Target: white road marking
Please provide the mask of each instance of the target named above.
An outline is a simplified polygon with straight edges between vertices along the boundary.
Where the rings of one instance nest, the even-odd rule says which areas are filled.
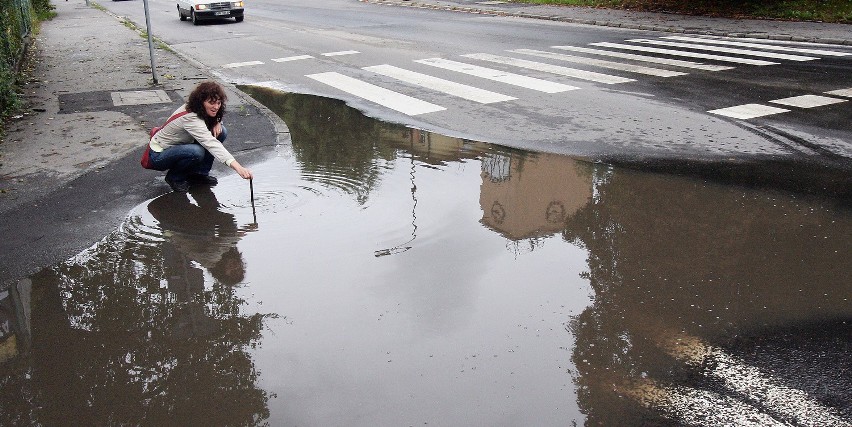
[[[676,56],[706,59],[760,66],[771,65],[776,65],[779,63],[762,60],[732,57],[699,53],[641,46],[630,45],[618,43],[602,42],[592,43],[589,45],[604,47],[638,51]]]
[[[744,120],[759,117],[781,113],[787,112],[791,110],[757,104],[745,104],[736,106],[707,111],[710,113]]]
[[[837,48],[836,44],[819,43],[809,42],[804,42],[784,40],[773,40],[772,42],[775,44],[791,45],[796,46],[821,47]],[[767,39],[749,38],[737,38],[737,40],[762,43],[766,43]],[[704,36],[710,38],[723,38],[720,36]]]
[[[796,424],[809,427],[839,427],[848,425],[829,408],[812,399],[804,391],[778,384],[771,376],[765,374],[755,367],[746,364],[730,355],[716,349],[711,354],[715,367],[708,373],[711,377],[719,379],[729,388],[737,393],[748,396],[757,401],[771,413],[779,414],[783,418],[795,420]]]
[[[778,420],[747,403],[728,396],[724,396],[712,391],[682,386],[663,386],[646,379],[641,379],[623,386],[616,384],[615,387],[619,394],[623,394],[648,408],[662,412],[666,417],[679,422],[679,424],[699,427],[722,426],[751,427],[790,427]]]
[[[249,66],[259,65],[263,65],[264,63],[260,61],[251,61],[247,62],[231,63],[223,65],[222,68],[235,68]]]
[[[848,89],[843,89],[825,92],[826,94],[839,96],[846,97],[852,97],[852,88],[846,88]]]
[[[559,60],[578,63],[623,71],[643,74],[661,77],[670,77],[686,75],[687,73],[673,71],[636,65],[576,56],[529,49],[518,49],[509,51],[515,53],[519,53],[546,58]]]
[[[627,78],[603,74],[589,71],[581,70],[537,62],[495,55],[489,54],[482,53],[478,54],[473,54],[463,55],[464,57],[530,69],[579,79],[592,81],[607,84],[613,84],[630,82],[636,80]]]
[[[446,108],[377,86],[334,72],[317,73],[305,76],[356,96],[411,116],[445,110]]]
[[[678,36],[668,36],[662,38],[667,39],[691,42],[708,43],[744,47],[791,52],[810,54],[814,55],[835,56],[848,56],[852,54],[848,53],[824,50],[816,49],[794,48],[794,47],[772,45],[768,44],[754,43],[716,39]]]
[[[341,51],[335,52],[323,53],[322,55],[327,57],[338,56],[351,55],[361,53],[358,51],[352,50],[348,50],[346,51]]]
[[[517,98],[458,83],[432,76],[408,70],[385,64],[368,67],[362,69],[372,72],[383,75],[408,83],[423,87],[484,104],[513,100]]]
[[[271,89],[286,92],[291,90],[290,88],[278,81],[271,80],[271,81],[250,82],[246,82],[246,84],[253,86]]]
[[[802,108],[811,108],[834,104],[838,103],[847,102],[847,100],[817,95],[803,95],[799,96],[791,97],[769,101],[772,103]]]
[[[310,59],[315,58],[311,55],[297,55],[299,56],[294,56],[286,57],[271,59],[271,61],[276,62],[285,62],[301,60]]]
[[[820,59],[815,57],[768,52],[731,48],[701,44],[688,43],[670,42],[658,40],[644,39],[632,39],[627,42],[649,44],[689,49],[702,50],[741,55],[762,57],[776,59],[796,61],[810,61]]]
[[[832,408],[824,406],[803,391],[783,385],[770,375],[753,366],[747,364],[717,347],[711,346],[696,337],[680,335],[675,335],[660,343],[662,349],[675,358],[693,366],[710,367],[703,370],[704,374],[718,381],[737,395],[744,396],[757,407],[776,418],[794,421],[793,425],[812,427],[837,427],[849,425]]]
[[[580,47],[570,46],[550,46],[556,49],[613,57],[638,61],[654,63],[679,67],[685,68],[698,69],[709,71],[719,71],[732,69],[736,67],[703,64],[695,62],[674,59],[664,58],[610,51]],[[528,50],[526,49],[518,49],[517,52]]]
[[[547,93],[557,93],[566,91],[580,89],[576,87],[563,84],[501,71],[441,58],[428,58],[430,59],[415,60],[414,62],[437,67],[495,81],[526,88]]]

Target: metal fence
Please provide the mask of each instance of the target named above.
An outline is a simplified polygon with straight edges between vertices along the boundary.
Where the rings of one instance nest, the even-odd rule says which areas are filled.
[[[32,24],[35,18],[31,0],[0,0],[0,61],[9,69],[15,69],[20,61],[22,52],[24,48],[26,39],[32,33]]]

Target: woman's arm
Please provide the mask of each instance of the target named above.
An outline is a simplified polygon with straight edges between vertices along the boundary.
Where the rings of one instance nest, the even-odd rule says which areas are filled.
[[[183,117],[183,127],[189,135],[206,149],[219,161],[230,166],[230,162],[234,157],[224,146],[221,142],[217,140],[206,126],[205,122],[194,114],[190,114]]]
[[[251,171],[240,164],[237,160],[233,160],[229,166],[239,174],[242,178],[247,179],[252,179],[253,175]]]

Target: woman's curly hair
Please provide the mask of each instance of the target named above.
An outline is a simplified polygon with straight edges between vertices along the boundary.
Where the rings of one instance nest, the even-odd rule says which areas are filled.
[[[206,81],[199,84],[190,94],[187,101],[187,110],[195,113],[206,123],[208,128],[212,129],[215,124],[221,121],[225,111],[227,97],[222,86],[215,82],[211,81]],[[221,105],[215,117],[208,117],[205,112],[204,102],[208,100],[221,100]]]

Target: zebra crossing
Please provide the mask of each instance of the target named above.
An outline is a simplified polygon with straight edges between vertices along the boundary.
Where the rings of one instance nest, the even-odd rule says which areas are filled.
[[[523,70],[529,70],[594,84],[612,85],[629,83],[645,76],[657,78],[675,78],[685,76],[692,72],[721,72],[741,66],[766,66],[777,65],[785,61],[798,62],[816,61],[825,57],[836,58],[852,56],[850,51],[816,44],[772,42],[755,39],[734,39],[717,36],[698,36],[674,35],[655,38],[635,38],[620,43],[608,42],[594,42],[584,46],[556,45],[549,50],[529,49],[508,49],[505,55],[486,53],[471,53],[459,55],[461,59],[435,58],[415,59],[413,63],[446,71],[453,75],[463,75],[535,92],[553,94],[579,90],[580,86],[515,73],[485,65],[491,64]],[[359,72],[360,78],[353,77],[345,70],[304,75],[313,81],[398,112],[411,116],[446,111],[446,107],[383,87],[381,81],[370,82]],[[490,104],[517,100],[518,96],[512,96],[395,65],[379,64],[360,68],[370,75],[382,76],[401,83],[403,87],[412,86],[482,104]],[[761,103],[751,103],[709,110],[709,114],[744,120],[788,112],[792,108],[807,109],[844,103],[852,96],[852,88],[842,88],[820,94],[805,94]],[[353,49],[312,55],[305,54],[269,59],[276,64],[330,57],[357,55],[362,53]],[[223,64],[221,68],[228,69],[265,65],[262,60]],[[565,66],[577,64],[600,69],[601,72]],[[610,74],[608,70],[626,73],[630,76]]]
[[[761,104],[744,104],[736,106],[723,108],[709,111],[710,113],[744,120],[792,111],[785,108],[765,105]],[[846,99],[810,94],[796,96],[767,101],[770,103],[792,107],[806,109],[842,103],[847,101]],[[848,97],[852,97],[852,89],[845,89],[834,91],[826,92],[826,94]]]

